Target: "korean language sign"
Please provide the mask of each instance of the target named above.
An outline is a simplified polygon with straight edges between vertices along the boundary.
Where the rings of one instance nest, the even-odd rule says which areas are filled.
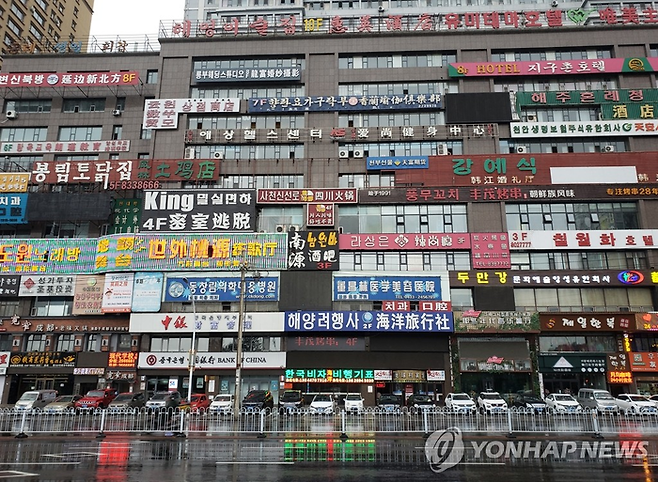
[[[221,277],[210,276],[202,278],[190,277],[185,278],[175,277],[167,277],[164,298],[164,302],[188,302],[192,299],[199,302],[213,301],[230,302],[236,302],[240,300],[240,277]],[[245,301],[279,301],[279,278],[275,276],[268,276],[255,278],[248,275],[245,279]]]
[[[338,231],[299,231],[293,230],[288,232],[288,270],[338,270],[339,266]]]
[[[285,312],[285,332],[353,332],[357,331],[368,332],[440,332],[449,333],[454,331],[452,312],[392,312],[370,311],[296,311],[292,312]]]
[[[333,301],[348,300],[364,300],[381,301],[401,299],[406,300],[419,300],[423,299],[434,300],[441,300],[441,276],[396,276],[392,275],[380,276],[356,276],[334,275],[333,280]]]

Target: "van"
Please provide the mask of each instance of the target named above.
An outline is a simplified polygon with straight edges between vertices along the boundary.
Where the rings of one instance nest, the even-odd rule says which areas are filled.
[[[584,409],[595,410],[601,414],[604,413],[619,413],[619,408],[611,394],[606,390],[598,389],[584,388],[579,390],[577,397],[577,400]]]
[[[37,390],[35,391],[30,391],[24,392],[18,401],[14,404],[14,410],[18,411],[37,410],[41,410],[48,404],[54,401],[58,394],[57,390]]]

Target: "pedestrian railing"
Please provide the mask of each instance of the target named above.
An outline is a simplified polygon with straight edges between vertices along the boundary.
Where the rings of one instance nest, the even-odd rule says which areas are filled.
[[[210,436],[220,436],[252,434],[263,437],[269,434],[335,434],[345,437],[362,434],[391,433],[429,434],[435,431],[455,427],[466,433],[495,435],[570,433],[597,436],[608,434],[658,434],[658,414],[600,414],[594,411],[584,411],[559,414],[520,409],[510,409],[496,413],[456,412],[440,407],[424,409],[404,409],[389,411],[374,407],[350,413],[341,410],[330,414],[314,414],[305,409],[280,411],[267,409],[234,413],[192,412],[178,409],[158,410],[143,409],[123,411],[102,410],[57,412],[0,410],[0,434],[20,436],[36,435],[95,434],[101,437],[107,434],[124,433],[167,435],[204,434]]]

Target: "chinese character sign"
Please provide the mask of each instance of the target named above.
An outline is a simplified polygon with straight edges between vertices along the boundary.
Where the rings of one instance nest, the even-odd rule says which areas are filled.
[[[452,312],[393,312],[371,311],[296,311],[292,312],[285,312],[285,332],[352,332],[356,331],[371,332],[433,332],[450,333],[454,331],[453,318]]]
[[[335,222],[335,205],[332,203],[309,203],[307,206],[307,221],[306,223],[308,227],[319,227],[334,226]]]
[[[203,98],[199,99],[146,99],[145,104],[143,122],[144,129],[176,129],[178,126],[178,114],[198,114],[219,115],[228,113],[232,113],[236,114],[240,112],[240,98],[207,99]]]
[[[293,230],[288,233],[288,270],[339,270],[338,231],[299,231]]]
[[[348,300],[374,300],[378,301],[395,300],[441,300],[441,276],[430,277],[420,276],[354,276],[334,275],[333,282],[333,301]]]

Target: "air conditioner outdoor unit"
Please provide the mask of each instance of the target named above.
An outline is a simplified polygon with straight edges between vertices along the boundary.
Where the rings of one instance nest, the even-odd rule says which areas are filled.
[[[187,159],[195,159],[195,149],[192,147],[186,147],[184,153],[184,158]]]
[[[615,152],[615,146],[613,145],[605,145],[603,148],[603,152]]]
[[[18,114],[17,111],[13,110],[7,110],[6,113],[6,117],[9,119],[14,119],[18,118]]]
[[[339,158],[344,159],[350,158],[349,157],[349,151],[345,149],[343,150],[339,150]]]
[[[552,7],[554,8],[558,7],[559,4],[557,0],[553,0],[551,4]]]
[[[208,141],[212,139],[212,131],[210,130],[200,131],[200,135],[203,139],[204,137],[206,141]]]
[[[449,155],[447,143],[439,143],[437,146],[437,155],[442,156]]]
[[[277,224],[275,228],[275,232],[279,233],[283,233],[287,232],[287,226],[283,224]]]
[[[216,151],[214,152],[213,153],[213,159],[221,160],[224,159],[224,153],[220,151]]]
[[[112,115],[115,116],[121,116],[122,112],[121,110],[117,109],[116,109],[112,111]]]
[[[523,154],[527,153],[528,149],[527,146],[521,145],[520,146],[516,146],[516,153]]]
[[[289,225],[288,227],[288,231],[299,231],[301,230],[301,226],[297,225]]]
[[[527,121],[530,122],[538,122],[538,118],[536,114],[527,114],[526,117]]]
[[[353,152],[353,157],[356,158],[363,158],[364,156],[364,152],[363,150],[355,149]]]

